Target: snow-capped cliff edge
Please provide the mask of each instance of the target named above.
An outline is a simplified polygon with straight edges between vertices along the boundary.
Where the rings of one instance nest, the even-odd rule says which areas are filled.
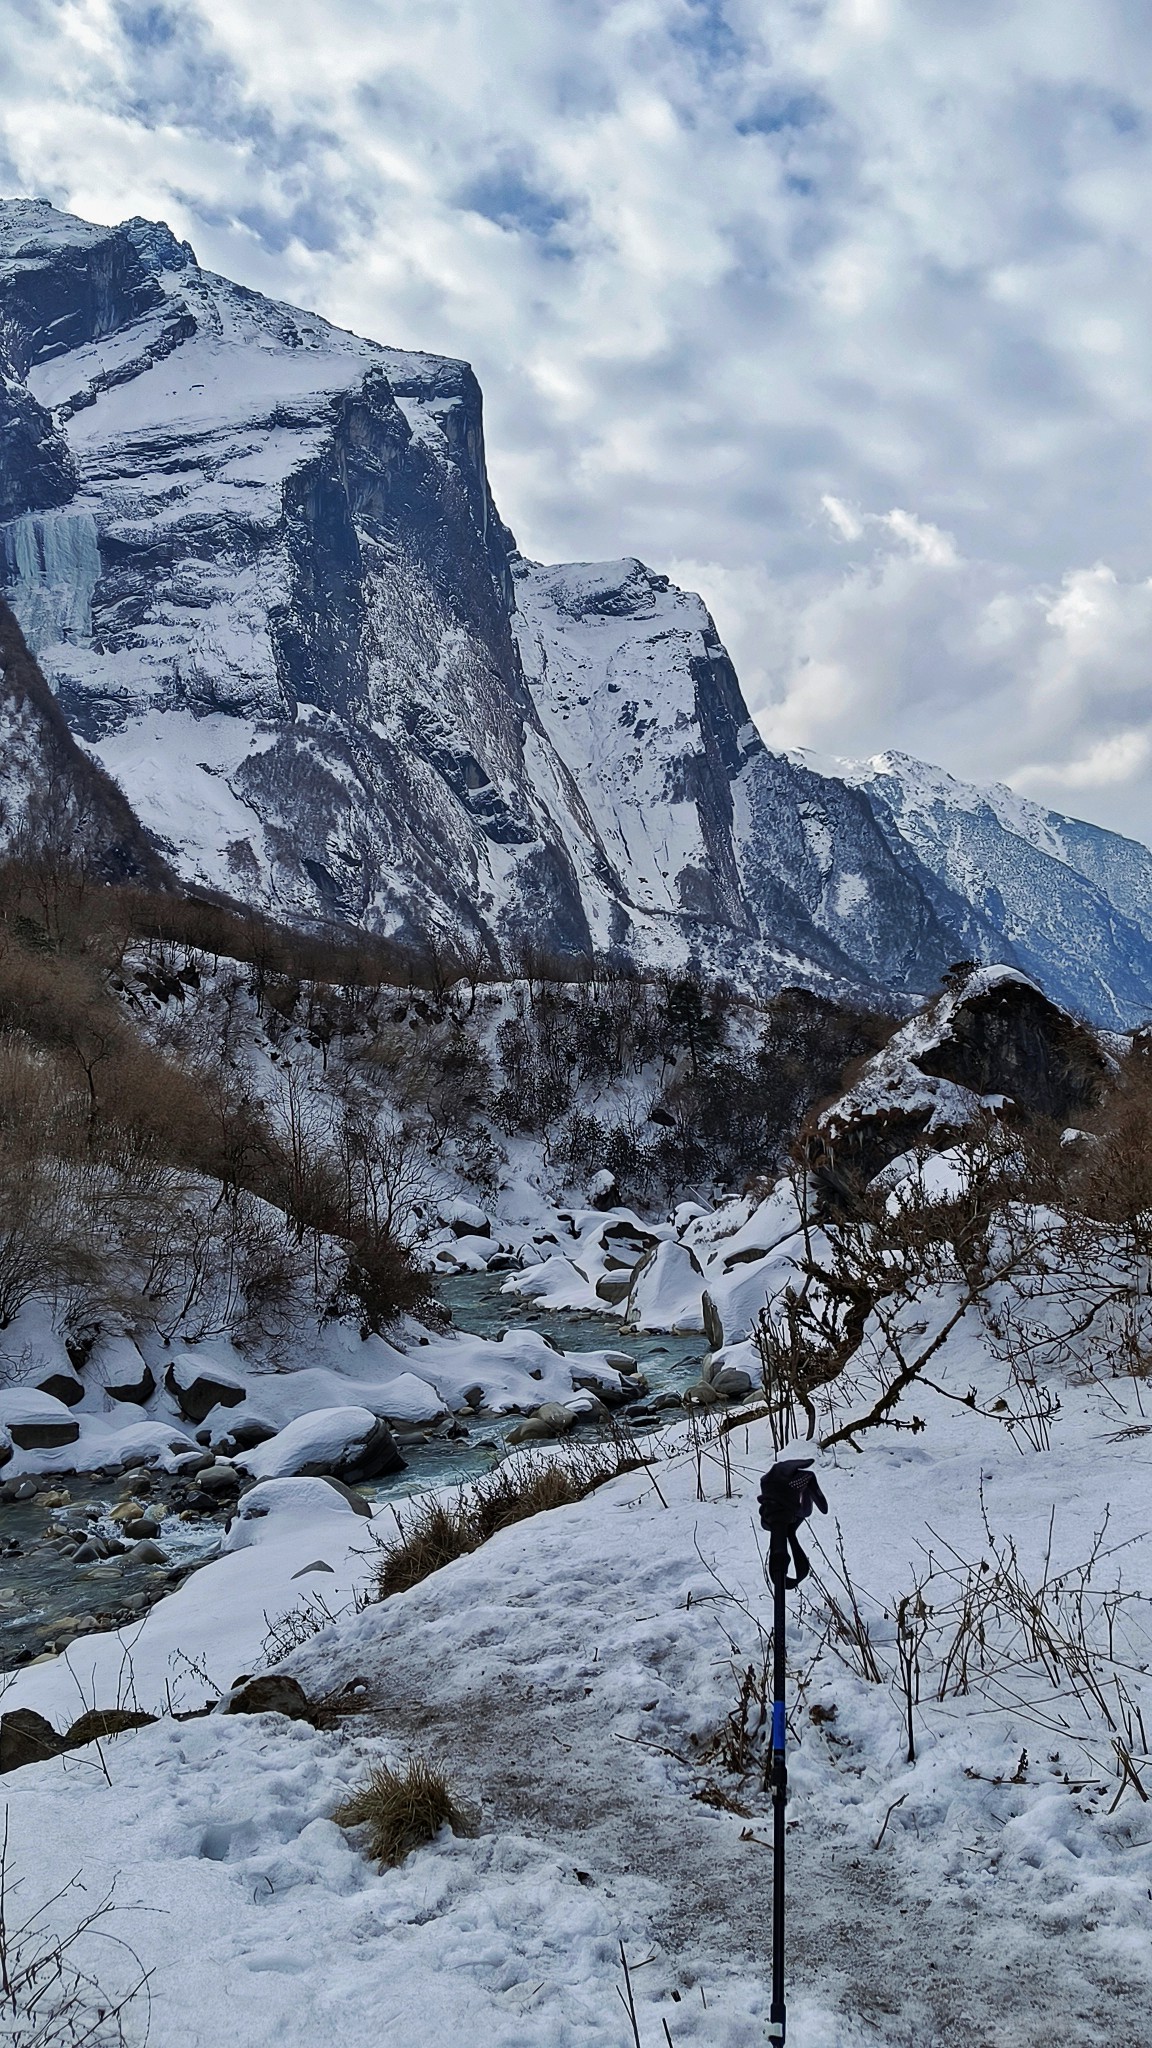
[[[1103,1023],[1132,1023],[1152,1008],[1152,920],[1141,925],[1127,874],[1095,840],[1078,867],[1090,971],[1068,978],[1068,947],[1032,948],[1021,916],[1008,928],[988,887],[904,834],[878,790],[767,752],[751,722],[735,673],[703,603],[634,560],[544,568],[522,560],[494,505],[485,468],[481,392],[467,364],[378,345],[207,272],[162,223],[93,227],[38,200],[0,201],[0,580],[76,737],[120,785],[160,853],[180,875],[295,920],[360,924],[416,944],[434,939],[508,958],[527,946],[561,956],[606,951],[643,963],[724,975],[761,992],[788,982],[902,998],[928,990],[957,956],[1017,959]]]

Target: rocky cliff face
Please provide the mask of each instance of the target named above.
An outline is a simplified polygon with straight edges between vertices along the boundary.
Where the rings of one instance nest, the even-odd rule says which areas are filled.
[[[1100,1023],[1127,1026],[1147,1016],[1152,1003],[1152,853],[1146,847],[1095,826],[1048,811],[1002,786],[983,790],[894,751],[865,762],[839,764],[848,780],[866,796],[890,845],[908,847],[940,884],[966,899],[984,934],[999,933],[1006,944],[999,957],[1011,957],[1064,1003]],[[973,957],[990,958],[985,942],[973,946]]]
[[[140,824],[127,800],[109,776],[78,746],[9,606],[0,597],[0,846],[33,858],[50,853],[55,860],[80,860],[103,879],[163,888],[176,881]]]
[[[495,509],[486,477],[480,389],[466,364],[382,347],[207,273],[162,224],[92,227],[37,201],[0,203],[0,580],[78,741],[118,781],[160,853],[184,876],[302,921],[353,922],[417,943],[435,937],[507,956],[526,944],[555,954],[610,950],[637,960],[724,974],[762,990],[789,981],[869,993],[926,991],[956,956],[1019,957],[987,900],[910,844],[877,792],[767,753],[750,722],[734,672],[703,604],[634,561],[546,568],[523,561]],[[1152,944],[1143,984],[1138,961],[1110,1011],[1152,1007]]]

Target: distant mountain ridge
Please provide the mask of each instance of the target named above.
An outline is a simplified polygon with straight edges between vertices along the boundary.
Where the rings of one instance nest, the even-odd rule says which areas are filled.
[[[636,560],[546,567],[524,561],[496,509],[486,474],[481,393],[468,364],[369,342],[207,272],[161,222],[98,228],[31,199],[0,202],[0,581],[77,741],[120,786],[162,860],[181,876],[300,922],[359,924],[418,945],[429,937],[508,959],[524,947],[716,974],[763,993],[790,981],[871,1001],[916,999],[960,956],[1019,964],[1099,1023],[1129,1025],[1152,1011],[1152,889],[1133,844],[1047,813],[1013,826],[995,806],[928,789],[914,765],[828,775],[763,746],[706,606]],[[1059,912],[1040,901],[1049,868],[1061,878]]]
[[[895,751],[865,761],[836,763],[843,778],[866,795],[889,842],[906,844],[937,879],[959,894],[1007,941],[1013,960],[1063,1002],[1099,1022],[1108,1022],[1111,1005],[1117,1021],[1139,1022],[1149,1012],[1149,945],[1152,940],[1152,851],[1133,840],[1041,807],[1000,784],[982,789]]]

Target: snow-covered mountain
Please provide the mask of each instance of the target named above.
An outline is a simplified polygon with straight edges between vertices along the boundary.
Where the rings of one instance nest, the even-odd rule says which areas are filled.
[[[995,876],[903,826],[877,777],[826,775],[763,747],[706,607],[636,561],[545,568],[523,561],[496,510],[486,477],[480,388],[467,364],[377,345],[206,272],[161,223],[95,227],[34,200],[0,202],[0,580],[77,739],[119,783],[160,853],[184,877],[299,920],[356,922],[412,942],[437,937],[507,955],[526,945],[562,955],[611,948],[625,958],[723,974],[760,991],[790,981],[878,996],[922,993],[957,956],[1017,960],[1102,1022],[1128,1023],[1152,1010],[1152,894],[1131,844],[1061,819],[1063,859],[1004,827]],[[1045,950],[1028,932],[1027,888],[1010,888],[1012,861],[1055,863],[1073,890]]]
[[[1099,1022],[1133,1022],[1148,1014],[1152,897],[1152,852],[1140,843],[1038,806],[1002,785],[981,789],[895,751],[865,761],[836,763],[844,779],[865,793],[891,844],[911,848],[924,866],[1009,942],[1004,952],[1064,1002]]]

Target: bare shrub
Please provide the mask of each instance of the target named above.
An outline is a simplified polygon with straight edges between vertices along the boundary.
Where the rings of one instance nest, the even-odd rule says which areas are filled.
[[[146,1998],[149,1973],[142,1969],[132,1949],[110,1931],[108,1923],[115,1910],[111,1891],[65,1932],[56,1931],[53,1911],[66,1894],[83,1889],[76,1877],[61,1892],[33,1907],[18,1897],[23,1881],[11,1875],[7,1816],[0,1846],[0,2036],[14,2048],[127,2048],[126,2014],[143,1993]],[[128,1985],[118,1990],[103,1989],[94,1964],[98,1943],[120,1952],[113,1966],[122,1977],[128,1964]]]
[[[838,1522],[836,1528],[836,1560],[832,1560],[821,1550],[828,1578],[813,1568],[802,1597],[825,1643],[850,1670],[869,1683],[883,1683],[884,1674],[873,1638],[872,1625],[866,1616],[860,1591],[853,1580],[846,1556],[842,1532]],[[823,1609],[817,1608],[812,1598],[818,1594]],[[814,1537],[814,1547],[821,1548]]]
[[[261,1645],[262,1660],[268,1668],[274,1668],[288,1656],[338,1620],[345,1609],[332,1612],[322,1594],[315,1592],[303,1596],[295,1605],[275,1616],[264,1613],[266,1629]]]
[[[395,1867],[415,1850],[433,1841],[445,1826],[458,1836],[471,1832],[469,1817],[457,1802],[443,1774],[424,1759],[414,1758],[399,1770],[382,1763],[374,1766],[365,1785],[338,1808],[332,1817],[342,1828],[367,1828],[367,1853],[383,1867]]]
[[[740,1670],[736,1702],[726,1717],[715,1747],[715,1754],[722,1768],[731,1775],[743,1776],[747,1773],[756,1757],[758,1745],[767,1721],[770,1678],[768,1654],[765,1650],[758,1665],[749,1663]]]
[[[1149,1758],[1143,1691],[1150,1660],[1146,1596],[1126,1586],[1106,1568],[1116,1553],[1106,1545],[1107,1516],[1085,1554],[1075,1564],[1055,1570],[1051,1560],[1052,1532],[1038,1571],[1026,1571],[1014,1541],[985,1528],[986,1546],[978,1558],[966,1558],[940,1539],[910,1591],[886,1604],[866,1603],[890,1625],[883,1642],[848,1567],[839,1533],[835,1563],[825,1558],[826,1577],[814,1570],[804,1592],[805,1617],[827,1647],[860,1677],[874,1684],[889,1683],[901,1704],[906,1725],[908,1762],[915,1758],[914,1712],[925,1695],[941,1703],[972,1695],[1078,1748],[1096,1772],[1118,1774],[1117,1801],[1128,1785],[1145,1801],[1152,1793],[1142,1780]]]
[[[381,1600],[409,1589],[444,1566],[474,1549],[477,1541],[462,1497],[448,1502],[433,1499],[417,1503],[406,1519],[397,1514],[397,1538],[385,1545],[375,1570],[377,1596]]]

